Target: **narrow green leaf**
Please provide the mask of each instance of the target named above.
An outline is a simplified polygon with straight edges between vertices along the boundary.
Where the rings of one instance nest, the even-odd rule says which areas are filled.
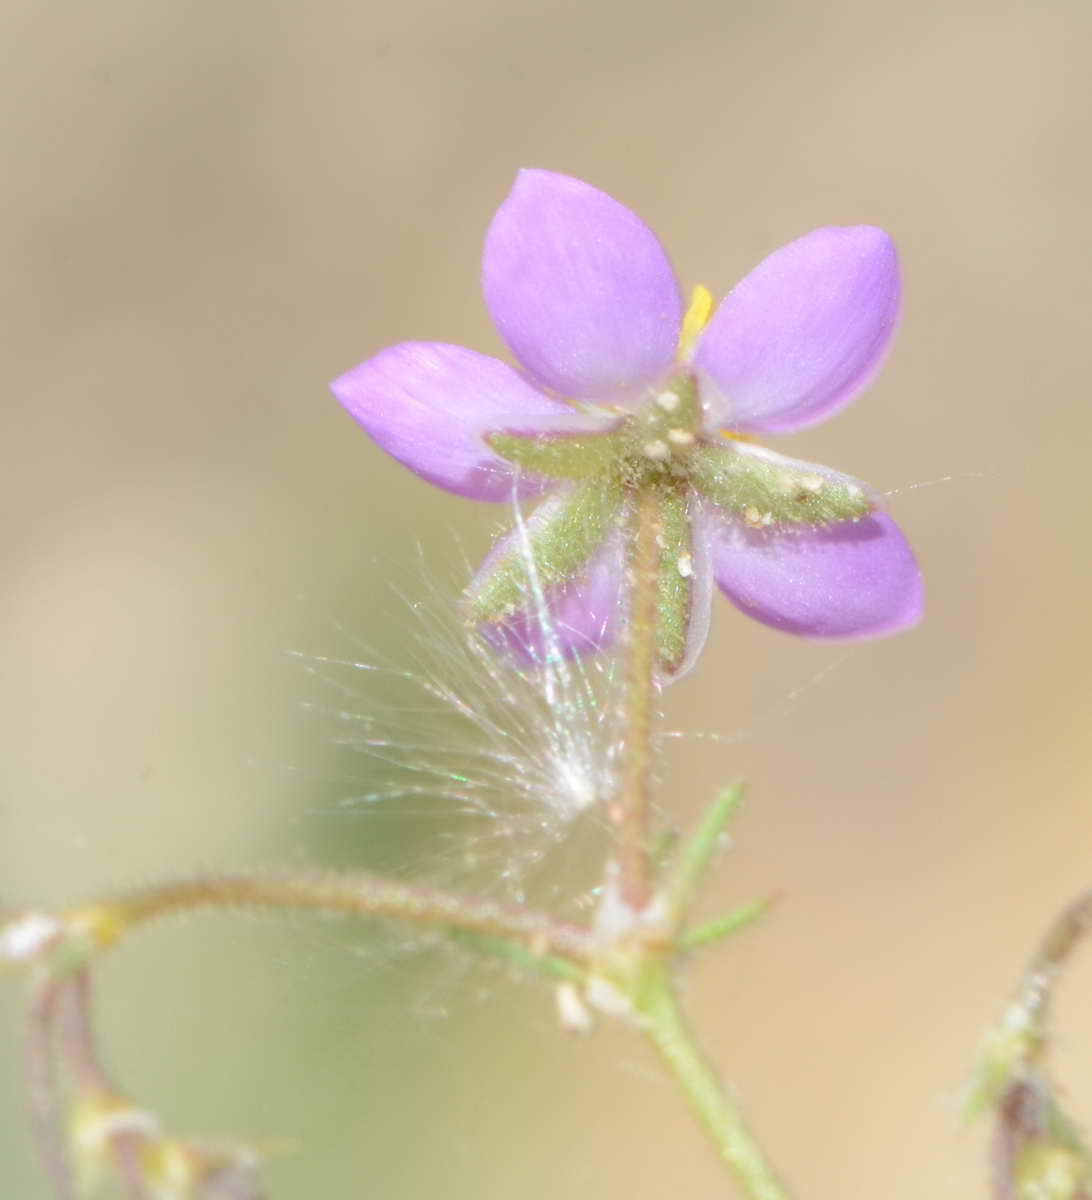
[[[677,927],[682,923],[693,904],[718,848],[720,839],[744,795],[744,785],[736,784],[720,792],[704,812],[696,828],[683,845],[665,889],[673,926]]]
[[[699,925],[687,931],[677,939],[676,944],[679,949],[688,951],[703,948],[739,932],[748,927],[764,915],[772,906],[774,902],[773,898],[764,898],[745,905],[729,913]]]

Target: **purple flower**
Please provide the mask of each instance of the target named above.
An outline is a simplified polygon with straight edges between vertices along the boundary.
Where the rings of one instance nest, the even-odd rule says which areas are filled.
[[[471,612],[489,635],[536,655],[544,652],[545,624],[535,615],[544,603],[559,650],[571,654],[601,648],[616,634],[626,602],[625,523],[635,495],[655,492],[660,506],[660,673],[675,676],[691,666],[705,638],[714,581],[738,608],[769,626],[810,638],[847,639],[889,634],[917,622],[923,605],[920,572],[905,538],[862,483],[829,469],[787,458],[751,443],[752,434],[790,432],[820,422],[850,402],[879,369],[896,324],[900,294],[897,255],[887,234],[870,226],[820,228],[776,250],[718,304],[700,287],[685,312],[672,269],[655,235],[628,209],[583,181],[541,170],[523,170],[485,237],[482,276],[486,304],[521,370],[462,347],[440,343],[403,343],[382,351],[333,382],[334,395],[382,448],[430,482],[473,500],[501,501],[551,491],[537,509],[494,546],[469,589]]]

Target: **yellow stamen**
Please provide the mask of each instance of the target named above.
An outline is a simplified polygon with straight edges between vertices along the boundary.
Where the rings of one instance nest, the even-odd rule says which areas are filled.
[[[679,339],[677,356],[680,361],[687,359],[702,331],[712,315],[715,305],[712,294],[702,284],[694,287],[690,305],[684,317]]]

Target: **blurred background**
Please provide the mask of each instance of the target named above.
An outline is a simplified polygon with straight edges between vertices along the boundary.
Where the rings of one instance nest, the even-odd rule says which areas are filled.
[[[4,7],[0,228],[4,336],[0,905],[52,904],[196,869],[278,864],[467,865],[444,811],[346,803],[378,787],[383,768],[336,745],[347,729],[330,710],[386,704],[382,681],[331,682],[318,658],[348,655],[410,665],[423,660],[414,600],[454,595],[501,515],[431,489],[379,453],[330,398],[325,381],[390,342],[431,337],[503,353],[477,291],[481,236],[521,164],[577,174],[616,195],[657,229],[685,282],[723,292],[767,252],[818,224],[879,223],[898,239],[907,279],[905,316],[889,365],[867,395],[837,419],[778,448],[846,469],[886,491],[928,574],[929,619],[910,636],[852,648],[808,645],[758,627],[718,600],[708,653],[666,702],[671,728],[719,735],[678,744],[667,798],[683,821],[729,779],[748,778],[751,797],[708,900],[712,909],[778,890],[784,900],[764,926],[693,970],[690,1000],[715,1055],[788,1178],[809,1200],[984,1196],[983,1131],[961,1129],[957,1103],[978,1043],[1048,918],[1092,879],[1089,494],[1092,153],[1092,11],[1086,2],[759,0],[337,3],[8,0]],[[673,1093],[635,1040],[612,1029],[579,1044],[557,1032],[549,993],[358,927],[313,920],[195,919],[146,931],[103,966],[99,998],[104,1047],[118,1081],[176,1130],[294,1140],[270,1167],[273,1196],[501,1198],[712,1196],[731,1190]],[[30,1200],[47,1196],[29,1150],[19,1079],[20,981],[0,980],[0,1194]],[[1060,1067],[1077,1113],[1092,1115],[1092,960],[1072,972],[1058,1012]]]

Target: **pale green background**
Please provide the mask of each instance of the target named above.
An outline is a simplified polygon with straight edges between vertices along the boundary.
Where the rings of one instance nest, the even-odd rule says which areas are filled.
[[[324,391],[326,379],[393,340],[433,337],[500,351],[476,288],[480,237],[520,164],[579,174],[624,199],[661,233],[685,281],[724,290],[767,251],[818,224],[872,222],[892,230],[905,258],[907,309],[891,362],[869,394],[834,422],[780,445],[897,490],[891,506],[919,549],[929,583],[929,620],[909,637],[849,650],[805,645],[754,626],[719,601],[706,658],[668,702],[673,727],[751,734],[737,745],[695,742],[679,754],[670,794],[684,816],[728,778],[752,779],[751,804],[714,891],[723,905],[772,889],[786,897],[768,926],[693,973],[692,1000],[716,1054],[802,1198],[982,1197],[982,1135],[960,1133],[955,1102],[976,1044],[1048,914],[1092,879],[1089,814],[1090,390],[1092,142],[1088,3],[642,2],[298,4],[251,0],[9,0],[4,9],[0,225],[5,362],[0,903],[57,902],[183,870],[264,863],[413,862],[438,825],[343,815],[337,800],[369,786],[368,764],[332,751],[337,725],[302,711],[317,687],[284,652],[345,653],[346,630],[400,662],[414,654],[415,624],[388,584],[413,597],[458,586],[461,558],[485,549],[492,515],[431,489],[375,451]],[[101,973],[104,1040],[117,1077],[179,1129],[300,1139],[270,1173],[275,1197],[623,1198],[728,1195],[716,1165],[637,1043],[617,1032],[577,1045],[554,1030],[549,996],[346,927],[196,918],[134,939]],[[46,1195],[28,1151],[17,1076],[20,987],[3,980],[0,1003],[0,1195],[27,1200]],[[1078,970],[1060,1008],[1065,1071],[1078,1112],[1092,1113],[1092,967]]]

